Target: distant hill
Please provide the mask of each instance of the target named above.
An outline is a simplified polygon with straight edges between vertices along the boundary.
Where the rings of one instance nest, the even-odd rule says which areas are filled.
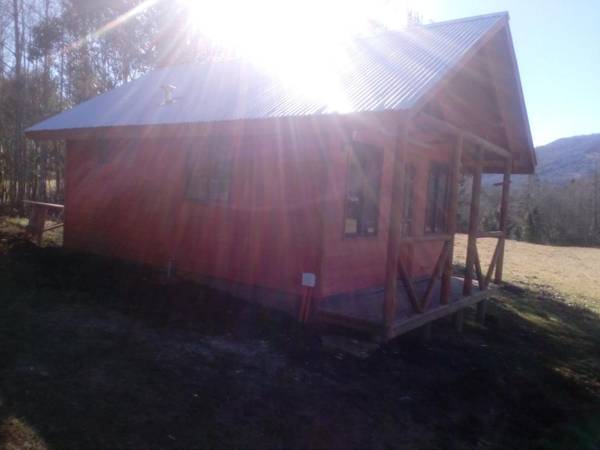
[[[555,183],[562,183],[590,175],[594,172],[594,158],[599,158],[600,165],[600,134],[593,134],[591,135],[577,136],[560,139],[546,145],[536,148],[536,152],[538,160],[538,164],[536,171],[540,181]]]
[[[540,181],[556,184],[560,184],[591,175],[594,170],[594,158],[598,158],[600,163],[600,134],[587,135],[562,138],[548,144],[536,148],[537,161],[536,174]],[[497,175],[485,176],[484,185],[489,185],[501,181],[501,176]],[[516,186],[522,186],[529,177],[521,175],[512,177]]]

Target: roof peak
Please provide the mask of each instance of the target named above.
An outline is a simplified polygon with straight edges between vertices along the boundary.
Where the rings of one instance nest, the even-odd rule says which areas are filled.
[[[427,27],[432,27],[449,24],[456,23],[466,22],[484,19],[496,17],[497,18],[505,18],[508,20],[510,19],[508,11],[501,11],[497,12],[484,14],[473,16],[466,17],[447,20],[423,24],[420,26]]]

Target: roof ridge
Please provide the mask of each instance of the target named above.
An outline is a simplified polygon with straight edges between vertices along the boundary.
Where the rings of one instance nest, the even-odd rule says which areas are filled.
[[[489,18],[495,17],[499,18],[504,17],[510,19],[508,11],[501,11],[499,12],[489,13],[485,14],[467,17],[434,22],[427,24],[422,24],[421,27],[432,27],[449,24],[456,23],[462,23],[467,22]]]

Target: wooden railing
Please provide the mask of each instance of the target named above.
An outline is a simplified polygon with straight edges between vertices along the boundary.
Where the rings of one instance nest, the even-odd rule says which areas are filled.
[[[402,238],[399,244],[409,245],[427,242],[442,242],[442,248],[428,282],[427,287],[420,299],[417,295],[413,282],[404,264],[403,258],[397,258],[398,269],[402,282],[414,311],[421,313],[426,311],[430,303],[435,285],[437,279],[442,277],[446,265],[451,254],[451,250],[453,243],[453,235],[447,234],[438,234],[434,235],[428,235]],[[447,299],[442,298],[441,303],[447,303]],[[442,289],[442,297],[444,294]]]
[[[489,288],[495,270],[495,282],[499,284],[502,280],[504,249],[507,235],[508,203],[512,162],[508,159],[505,163],[505,170],[502,183],[498,184],[502,186],[499,224],[500,230],[483,232],[478,230],[480,221],[479,208],[481,185],[481,159],[478,159],[473,176],[472,194],[469,224],[469,233],[463,290],[463,295],[471,295],[473,287],[473,275],[477,277],[479,291]],[[497,242],[487,270],[484,276],[476,240],[481,238],[495,238]]]
[[[504,233],[500,232],[493,232],[489,233],[480,233],[477,238],[497,238],[498,240],[496,244],[494,252],[487,271],[484,278],[483,274],[477,246],[475,246],[475,256],[474,260],[479,289],[484,290],[488,288],[494,271],[498,263],[502,241],[504,238]]]
[[[29,222],[26,229],[27,236],[33,240],[39,245],[42,243],[43,233],[65,226],[64,223],[58,223],[46,228],[46,221],[48,213],[48,210],[60,210],[61,214],[64,209],[64,205],[39,202],[25,200],[24,203],[31,208],[30,209]]]

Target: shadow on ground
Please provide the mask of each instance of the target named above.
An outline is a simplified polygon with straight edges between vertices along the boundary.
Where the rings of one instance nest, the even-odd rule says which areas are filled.
[[[435,323],[431,341],[421,343],[418,333],[398,338],[363,360],[323,349],[318,330],[304,328],[279,314],[191,284],[160,285],[154,273],[87,255],[73,255],[54,248],[41,249],[20,240],[4,240],[0,261],[0,444],[5,448],[112,449],[348,448],[469,449],[476,448],[597,449],[600,441],[600,318],[590,311],[573,307],[545,292],[511,286],[498,294],[485,327],[468,320],[464,334],[455,333],[449,321]]]

